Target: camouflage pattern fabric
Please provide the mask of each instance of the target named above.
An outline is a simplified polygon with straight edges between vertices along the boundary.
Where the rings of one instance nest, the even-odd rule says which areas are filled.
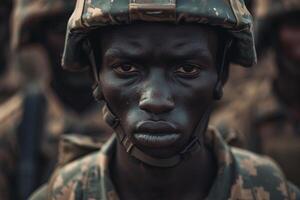
[[[15,0],[14,10],[12,18],[13,28],[12,44],[14,56],[19,59],[16,67],[18,67],[26,73],[22,74],[25,78],[23,86],[31,84],[42,88],[43,94],[47,100],[46,120],[42,120],[45,124],[44,131],[39,132],[41,138],[38,150],[38,166],[42,169],[37,171],[39,184],[45,182],[57,163],[58,145],[59,138],[64,134],[79,134],[95,138],[94,140],[81,138],[85,143],[89,142],[100,146],[110,135],[110,130],[103,121],[101,113],[100,106],[96,105],[79,114],[69,109],[61,102],[62,100],[54,92],[50,86],[51,75],[49,75],[51,67],[58,67],[51,64],[49,53],[44,44],[33,45],[30,39],[35,29],[41,25],[40,23],[62,15],[67,22],[65,15],[70,14],[75,2],[71,0]],[[18,134],[26,129],[20,125],[24,121],[25,105],[25,90],[15,96],[0,107],[0,150],[1,154],[0,159],[0,199],[6,200],[11,199],[16,195],[18,190],[17,186],[21,181],[15,182],[19,177],[19,168],[22,168],[20,160],[22,160],[20,146],[22,142],[18,141]],[[17,51],[17,49],[22,47],[22,51]]]
[[[279,199],[299,199],[300,195],[299,190],[295,187],[287,182],[277,165],[272,161],[265,157],[261,157],[241,149],[235,148],[230,148],[225,142],[216,129],[209,128],[206,135],[206,142],[211,148],[217,160],[218,166],[218,174],[206,199],[211,200],[222,200],[226,199],[237,200],[245,199],[249,200],[254,199],[258,200]],[[48,186],[48,190],[43,189],[40,194],[36,194],[31,200],[36,200],[43,196],[54,200],[81,200],[85,199],[104,200],[115,200],[119,199],[118,195],[111,180],[109,172],[110,166],[110,160],[116,148],[117,141],[115,136],[111,136],[113,137],[103,146],[101,150],[86,156],[81,159],[70,163],[59,170],[53,175]],[[48,194],[45,195],[46,190]]]
[[[110,134],[110,129],[105,129],[107,127],[102,119],[100,107],[94,107],[87,111],[81,116],[76,114],[62,106],[55,95],[50,92],[52,91],[47,91],[46,94],[48,105],[45,122],[45,130],[42,134],[40,154],[43,159],[41,160],[43,168],[40,178],[41,183],[47,180],[48,177],[52,172],[57,163],[58,147],[59,138],[64,134],[68,135],[70,138],[69,134],[78,134],[82,135],[80,141],[77,140],[77,146],[89,146],[95,148],[95,144],[101,146],[103,142],[109,138]],[[9,195],[13,192],[14,184],[12,180],[16,175],[19,151],[17,140],[18,127],[21,120],[23,107],[22,106],[23,97],[22,93],[18,93],[10,99],[4,104],[0,106],[0,189],[0,195],[1,199],[6,200],[12,199]],[[68,154],[70,155],[64,157],[70,159],[75,157]]]
[[[108,25],[129,24],[137,21],[152,22],[162,22],[175,24],[186,23],[204,24],[214,26],[224,30],[233,38],[232,55],[231,61],[246,66],[250,66],[256,62],[256,55],[254,45],[252,27],[252,18],[245,5],[243,0],[194,0],[190,1],[182,0],[120,0],[116,1],[104,0],[78,0],[74,11],[69,21],[64,54],[62,62],[63,66],[67,69],[74,70],[79,70],[86,67],[87,63],[83,63],[82,55],[78,61],[78,55],[83,53],[82,44],[85,38],[86,33],[94,29]]]
[[[81,157],[90,153],[98,150],[102,146],[105,141],[103,139],[102,144],[100,141],[96,141],[94,137],[88,137],[81,135],[71,134],[73,135],[66,135],[62,137],[59,143],[58,165],[57,166],[58,168],[63,166]]]
[[[58,162],[58,163],[53,173],[54,174],[58,172],[62,167],[75,160],[85,156],[89,154],[90,153],[98,151],[102,146],[103,146],[104,142],[95,141],[95,138],[89,137],[84,136],[76,134],[72,134],[70,135],[66,135],[62,136],[59,143]],[[47,195],[48,187],[47,183],[38,188],[33,194],[32,194],[30,198],[37,199],[47,199]]]
[[[255,150],[263,154],[270,156],[278,162],[282,168],[288,179],[300,187],[300,176],[299,172],[300,164],[300,121],[297,113],[294,113],[292,109],[281,103],[275,91],[271,82],[265,84],[265,94],[263,98],[256,102],[257,104],[256,109],[258,110],[256,114],[250,122],[256,135],[250,135],[249,138],[255,148]]]

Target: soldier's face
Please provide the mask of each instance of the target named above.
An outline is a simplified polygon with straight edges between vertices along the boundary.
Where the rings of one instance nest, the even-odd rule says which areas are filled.
[[[152,24],[148,23],[114,27],[103,31],[100,52],[96,52],[96,56],[102,56],[102,66],[100,72],[101,85],[103,90],[103,94],[111,110],[120,120],[121,127],[137,146],[151,155],[161,157],[171,156],[181,151],[183,147],[187,144],[203,114],[213,101],[213,90],[217,80],[216,59],[218,41],[217,34],[209,28],[192,25],[182,25]]]

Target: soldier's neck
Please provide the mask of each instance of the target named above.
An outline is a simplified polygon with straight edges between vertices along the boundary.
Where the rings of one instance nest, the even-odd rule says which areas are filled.
[[[129,199],[133,200],[138,199],[144,199],[142,200],[153,199],[203,199],[207,196],[215,178],[217,170],[217,165],[212,152],[204,148],[188,159],[183,161],[177,166],[173,168],[160,168],[148,166],[134,159],[124,151],[124,150],[118,143],[116,154],[112,164],[111,175],[117,191],[121,199]]]

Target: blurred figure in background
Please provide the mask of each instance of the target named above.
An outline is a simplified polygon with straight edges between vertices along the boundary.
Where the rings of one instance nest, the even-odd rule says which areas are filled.
[[[220,113],[215,118],[215,124],[224,128],[228,133],[229,127],[240,132],[239,136],[247,148],[253,151],[270,156],[278,162],[289,180],[300,186],[300,86],[300,23],[299,19],[300,15],[300,0],[262,0],[256,2],[257,9],[256,13],[257,23],[257,37],[256,44],[259,58],[259,62],[255,69],[254,76],[242,86],[236,86],[241,88],[238,100],[229,105]],[[234,109],[234,113],[227,112]]]
[[[0,104],[6,100],[14,94],[17,90],[19,85],[18,78],[18,73],[10,67],[9,66],[9,56],[10,58],[9,50],[10,32],[9,21],[12,9],[12,1],[10,0],[1,0],[0,3],[0,46],[1,44],[0,53]],[[0,119],[2,115],[0,113]]]
[[[253,137],[251,147],[258,152],[271,156],[281,165],[288,178],[299,186],[300,184],[300,90],[300,4],[300,0],[271,0],[263,2],[266,12],[258,13],[257,46],[258,54],[262,59],[271,48],[273,51],[273,63],[262,65],[258,67],[270,68],[273,67],[273,77],[267,82],[262,83],[261,90],[256,94],[260,96],[256,106],[257,112],[252,121],[253,127],[255,128],[252,132],[251,137]]]
[[[234,127],[232,127],[232,123],[231,121],[236,113],[243,112],[243,110],[250,105],[247,104],[249,96],[249,91],[245,85],[247,85],[251,82],[260,80],[265,78],[265,69],[255,67],[251,68],[247,68],[241,67],[236,64],[231,64],[229,69],[230,73],[230,76],[224,88],[224,96],[220,101],[216,102],[216,106],[212,114],[211,119],[211,124],[217,126],[219,130],[227,140],[229,144],[234,146],[241,147],[245,146],[245,136]],[[256,1],[258,0],[245,0],[245,5],[252,15],[255,20],[256,17],[257,4]],[[240,99],[246,96],[245,101]]]
[[[14,61],[13,65],[21,72],[23,79],[22,91],[18,93],[11,99],[0,107],[1,112],[7,109],[11,110],[0,120],[0,199],[16,199],[20,200],[27,199],[30,193],[47,180],[57,163],[58,147],[59,138],[64,134],[64,141],[72,141],[79,146],[85,147],[86,151],[94,148],[99,149],[101,145],[110,135],[110,130],[103,121],[100,113],[101,106],[95,105],[92,93],[92,86],[93,80],[89,72],[75,73],[67,73],[60,68],[60,61],[64,43],[65,29],[68,18],[76,2],[71,1],[51,0],[16,0],[12,17],[12,39],[11,46],[13,51]],[[67,159],[74,159],[74,156],[66,154]],[[72,154],[70,148],[68,153]]]

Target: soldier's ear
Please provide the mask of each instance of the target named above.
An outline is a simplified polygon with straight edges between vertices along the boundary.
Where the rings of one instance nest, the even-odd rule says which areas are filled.
[[[93,94],[94,98],[98,101],[100,101],[104,100],[104,99],[102,91],[101,86],[98,84],[95,88],[93,92]]]

